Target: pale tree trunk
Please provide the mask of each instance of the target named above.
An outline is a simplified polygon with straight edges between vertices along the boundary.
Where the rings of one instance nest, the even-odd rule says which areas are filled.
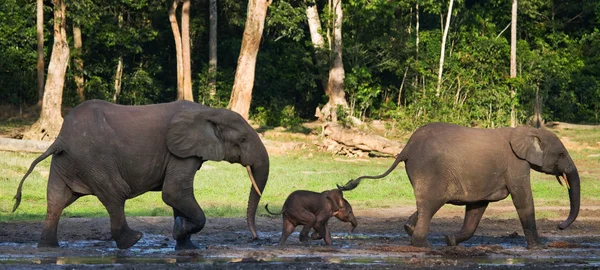
[[[326,92],[328,79],[327,78],[327,69],[328,57],[324,39],[321,33],[322,29],[317,7],[315,0],[309,0],[305,2],[307,6],[306,12],[310,35],[312,44],[315,51],[315,58],[316,64],[319,74],[323,88]]]
[[[512,4],[511,25],[511,38],[510,61],[510,78],[516,78],[517,74],[516,63],[516,58],[517,36],[517,0],[513,0]],[[514,104],[511,103],[511,115],[510,119],[511,123],[511,127],[516,127],[516,116]],[[511,101],[515,97],[516,92],[512,85],[510,91]]]
[[[73,32],[74,48],[76,52],[76,56],[74,60],[74,66],[75,70],[74,74],[75,78],[74,78],[76,86],[76,91],[81,103],[85,100],[84,89],[84,78],[83,69],[84,67],[82,57],[81,59],[82,53],[82,46],[81,29],[79,25],[73,24]]]
[[[189,30],[190,10],[190,0],[183,0],[182,11],[182,20],[181,18],[182,32],[181,34],[182,38],[182,47],[183,69],[184,80],[183,82],[184,100],[194,101],[192,91],[191,63],[191,46]]]
[[[248,0],[247,15],[240,53],[238,60],[232,92],[228,108],[240,114],[244,119],[248,119],[250,105],[251,101],[252,91],[254,83],[256,60],[262,35],[267,9],[273,0]]]
[[[440,94],[442,79],[444,60],[445,50],[445,46],[450,24],[451,17],[453,4],[453,0],[450,0],[449,5],[448,11],[443,34],[441,48],[440,59],[438,77],[437,87],[436,92],[436,96],[439,96]]]
[[[118,97],[121,91],[122,80],[123,66],[123,57],[119,55],[117,67],[115,74],[114,89],[115,91],[113,97],[113,103],[117,103]],[[119,30],[122,26],[123,21],[123,17],[122,13],[119,13],[118,18],[118,22]]]
[[[208,86],[210,99],[214,99],[216,95],[217,71],[217,24],[218,22],[217,17],[217,0],[209,0],[209,53]]]
[[[119,55],[118,63],[115,75],[114,88],[115,92],[113,96],[113,103],[117,103],[117,100],[119,95],[121,91],[122,80],[123,66],[123,57]]]
[[[337,114],[337,109],[339,105],[346,111],[348,107],[348,104],[345,98],[344,83],[345,73],[342,58],[342,29],[343,13],[341,0],[334,0],[333,5],[334,10],[333,37],[333,46],[331,51],[330,68],[327,88],[326,93],[329,97],[329,101],[324,107],[322,111],[325,115],[331,114],[331,121],[336,122],[338,121]]]
[[[45,140],[54,140],[58,134],[62,125],[63,119],[61,113],[63,86],[64,87],[66,71],[68,64],[70,51],[66,35],[66,3],[62,0],[53,0],[54,8],[54,41],[52,53],[48,69],[48,74],[45,86],[40,117],[37,122],[33,124],[29,131],[24,133],[24,139]]]
[[[418,60],[419,54],[419,41],[420,43],[419,36],[419,4],[417,1],[416,6],[416,23],[415,27],[416,41],[416,60]]]
[[[168,12],[171,26],[174,37],[175,43],[176,54],[177,70],[177,100],[184,99],[184,89],[183,85],[184,79],[183,72],[184,74],[183,67],[182,44],[180,32],[176,16],[176,11],[179,1],[180,0],[174,0],[171,7]]]
[[[36,6],[37,14],[36,21],[37,43],[37,83],[38,101],[37,105],[41,107],[44,93],[44,39],[44,23],[43,19],[44,14],[43,9],[43,0],[37,0]]]
[[[536,87],[536,91],[535,104],[533,122],[534,127],[539,128],[543,126],[544,125],[544,121],[542,117],[542,101],[540,96],[539,95],[539,84],[537,84]]]

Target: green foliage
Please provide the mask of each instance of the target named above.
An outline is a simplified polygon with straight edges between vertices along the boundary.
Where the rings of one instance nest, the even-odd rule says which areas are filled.
[[[343,2],[343,58],[345,73],[345,91],[351,115],[362,119],[379,118],[396,121],[395,125],[409,130],[432,121],[446,121],[471,126],[492,127],[509,125],[510,108],[515,107],[518,123],[527,123],[532,117],[536,90],[541,95],[543,119],[575,122],[600,123],[600,4],[596,1],[580,1],[575,4],[544,0],[519,1],[518,21],[517,78],[509,79],[510,31],[510,1],[455,1],[446,49],[443,77],[439,97],[436,93],[442,31],[449,1],[383,0],[350,0]],[[67,35],[72,45],[72,25],[80,25],[83,33],[83,50],[79,56],[72,50],[72,57],[84,60],[85,98],[111,100],[114,94],[114,79],[119,56],[124,60],[122,90],[116,102],[124,104],[144,104],[173,101],[176,96],[176,63],[173,36],[167,13],[171,3],[157,0],[127,1],[106,0],[102,1],[81,0],[67,3]],[[311,43],[306,14],[307,1],[288,1],[273,1],[268,10],[257,60],[250,116],[263,124],[292,126],[300,120],[313,120],[315,108],[327,103],[323,83],[330,64],[315,58],[316,53],[329,54],[329,48],[316,52]],[[206,2],[191,2],[191,28],[193,94],[197,102],[216,107],[226,107],[230,97],[246,19],[247,1],[218,0],[218,67],[216,95],[211,98],[208,87],[208,6]],[[29,105],[37,103],[35,6],[33,2],[9,0],[0,2],[0,72],[0,103]],[[331,39],[332,15],[326,1],[308,1],[317,6],[326,43]],[[66,107],[80,103],[76,95],[73,68],[68,68],[63,98]],[[45,59],[48,66],[52,43],[52,5],[45,7]],[[416,22],[417,2],[419,6],[418,45]]]

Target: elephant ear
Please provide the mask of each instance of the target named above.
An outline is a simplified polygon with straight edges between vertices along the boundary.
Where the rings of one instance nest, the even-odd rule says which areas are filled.
[[[539,166],[543,166],[543,145],[538,134],[539,131],[536,129],[528,127],[517,127],[511,132],[509,140],[512,149],[516,156],[527,161],[532,164]]]
[[[341,191],[339,190],[330,190],[332,191],[327,191],[323,192],[328,200],[332,201],[331,202],[333,212],[336,212],[340,210],[343,206],[343,196]]]
[[[216,124],[208,119],[206,114],[200,111],[184,111],[175,115],[169,123],[166,137],[167,145],[170,152],[179,157],[184,158],[194,156],[200,157],[203,160],[209,160],[220,161],[224,159],[224,148]]]

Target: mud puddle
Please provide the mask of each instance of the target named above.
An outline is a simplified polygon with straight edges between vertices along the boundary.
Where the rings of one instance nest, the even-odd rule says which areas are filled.
[[[429,239],[434,247],[428,249],[411,247],[409,238],[401,229],[403,218],[387,218],[359,217],[359,225],[353,234],[347,235],[347,223],[331,222],[333,246],[325,246],[322,241],[314,241],[308,244],[299,243],[297,231],[290,236],[285,247],[278,246],[282,220],[262,217],[257,219],[260,240],[251,242],[245,218],[223,218],[209,219],[204,230],[191,238],[202,248],[190,251],[175,251],[171,235],[172,217],[138,217],[128,219],[131,227],[144,232],[143,238],[132,248],[120,251],[111,239],[107,218],[86,219],[68,218],[61,221],[59,228],[60,248],[36,248],[42,222],[10,222],[0,223],[0,269],[73,269],[117,268],[126,269],[224,268],[229,269],[391,269],[405,268],[484,269],[521,268],[528,269],[600,268],[600,233],[600,222],[591,220],[574,223],[569,229],[562,231],[556,229],[557,222],[552,220],[538,220],[538,228],[542,241],[548,248],[537,250],[528,250],[518,220],[483,220],[474,237],[457,247],[446,247],[443,235],[458,230],[462,224],[462,220],[454,218],[437,218],[432,224]]]

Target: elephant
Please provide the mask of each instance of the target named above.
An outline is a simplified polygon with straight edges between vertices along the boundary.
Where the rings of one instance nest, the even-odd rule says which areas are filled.
[[[110,214],[111,235],[119,249],[126,249],[134,245],[144,234],[129,228],[124,211],[125,201],[149,191],[162,191],[162,200],[173,209],[174,220],[173,237],[176,241],[176,249],[195,249],[199,247],[190,240],[191,235],[202,230],[207,220],[193,193],[193,182],[195,174],[205,161],[227,161],[245,166],[251,180],[247,211],[247,221],[253,240],[258,238],[255,226],[255,213],[269,176],[269,157],[266,149],[255,130],[237,113],[226,109],[212,108],[188,101],[177,101],[169,103],[137,106],[118,105],[99,100],[89,100],[77,106],[67,115],[56,139],[43,154],[34,160],[18,186],[13,212],[19,207],[23,182],[39,162],[52,155],[47,187],[47,213],[38,247],[58,247],[57,228],[62,210],[84,195],[95,195]]]
[[[343,196],[343,192],[339,189],[334,189],[319,193],[305,190],[298,190],[291,193],[285,201],[281,211],[277,213],[271,212],[268,208],[268,203],[265,207],[266,211],[272,215],[283,215],[283,227],[279,245],[283,246],[289,236],[297,226],[304,225],[299,237],[301,243],[310,240],[308,235],[311,229],[316,230],[310,237],[313,240],[324,239],[326,245],[331,245],[332,241],[328,226],[328,220],[333,216],[344,222],[350,222],[352,226],[349,231],[350,234],[357,225],[357,221],[353,213],[352,207],[349,203]]]
[[[427,239],[430,222],[433,216],[444,204],[465,205],[466,209],[462,227],[458,232],[445,236],[446,243],[451,246],[470,239],[473,235],[489,202],[504,200],[510,193],[524,232],[528,248],[543,248],[536,227],[534,204],[530,181],[530,169],[555,176],[560,184],[562,175],[568,188],[570,210],[568,218],[557,226],[562,230],[568,227],[578,216],[580,205],[580,178],[576,167],[565,147],[556,135],[548,130],[522,126],[514,128],[509,127],[494,129],[469,128],[446,123],[431,123],[417,129],[412,135],[404,148],[396,157],[394,162],[386,172],[377,176],[362,176],[350,181],[340,189],[349,190],[356,188],[362,179],[377,179],[387,176],[400,162],[404,161],[406,172],[414,191],[417,210],[409,218],[404,227],[411,239],[411,244],[415,246],[431,246]]]

